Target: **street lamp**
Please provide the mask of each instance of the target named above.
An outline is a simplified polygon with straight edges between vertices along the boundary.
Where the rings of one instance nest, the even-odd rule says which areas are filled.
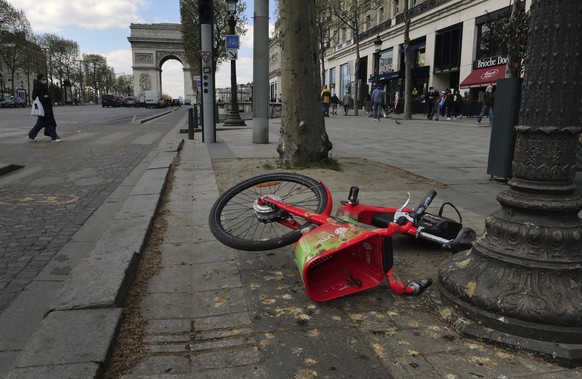
[[[231,105],[229,114],[223,125],[226,126],[246,126],[239,113],[239,108],[237,98],[236,69],[236,60],[231,58]],[[228,22],[229,28],[229,32],[231,35],[235,35],[236,18],[234,17],[237,12],[237,4],[238,0],[227,0],[227,9],[230,15]]]
[[[376,58],[375,61],[375,85],[377,86],[379,83],[379,69],[380,57],[380,53],[382,46],[382,41],[380,38],[379,33],[376,38],[373,40]]]

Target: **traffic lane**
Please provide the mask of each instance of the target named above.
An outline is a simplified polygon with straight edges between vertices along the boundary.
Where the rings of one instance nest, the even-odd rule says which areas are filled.
[[[143,125],[129,124],[108,124],[66,125],[59,131],[63,138],[63,143],[53,143],[48,141],[28,142],[24,138],[0,139],[0,162],[9,157],[12,163],[24,166],[21,170],[0,177],[0,313],[28,286],[51,260],[60,259],[58,254],[77,231],[98,209],[167,133],[186,115],[186,111],[177,111]],[[88,117],[80,115],[81,120]]]
[[[139,108],[125,107],[111,108],[94,105],[85,105],[83,106],[55,106],[53,109],[58,126],[85,124],[89,123],[94,124],[116,122],[130,121],[135,117],[139,119],[159,114],[175,108]],[[3,109],[0,113],[0,129],[8,127],[32,127],[36,118],[30,115],[31,108],[12,108],[10,109]]]

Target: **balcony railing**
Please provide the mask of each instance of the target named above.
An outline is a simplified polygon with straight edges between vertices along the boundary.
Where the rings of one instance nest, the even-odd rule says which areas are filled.
[[[359,34],[360,41],[361,41],[376,35],[385,30],[396,25],[404,22],[404,14],[405,13],[401,12],[391,19],[389,19]],[[432,10],[454,0],[426,0],[409,9],[409,14],[411,18],[415,17]]]

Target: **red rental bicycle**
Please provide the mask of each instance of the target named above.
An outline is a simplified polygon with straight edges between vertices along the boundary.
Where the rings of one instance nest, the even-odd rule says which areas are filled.
[[[332,208],[332,198],[329,190],[324,183],[303,175],[292,173],[271,173],[250,178],[225,191],[217,200],[210,211],[209,224],[212,234],[225,245],[239,250],[258,251],[275,249],[297,242],[294,256],[309,299],[320,302],[331,300],[375,287],[386,278],[391,289],[396,294],[419,294],[432,283],[431,279],[403,282],[396,275],[393,268],[392,236],[399,234],[404,234],[436,243],[453,252],[469,249],[477,235],[474,230],[462,227],[462,219],[457,209],[450,203],[444,203],[437,215],[425,212],[437,193],[431,189],[415,209],[406,208],[411,196],[400,208],[378,207],[358,203],[358,187],[351,187],[347,201],[343,202],[335,217],[331,216]],[[448,204],[458,213],[459,221],[442,216],[443,209]]]

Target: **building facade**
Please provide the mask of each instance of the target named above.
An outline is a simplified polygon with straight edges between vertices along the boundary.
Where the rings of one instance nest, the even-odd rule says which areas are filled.
[[[358,45],[353,30],[340,25],[329,30],[329,43],[324,55],[324,82],[340,99],[347,93],[354,93],[356,79],[359,87],[358,99],[361,103],[377,82],[389,95],[390,103],[398,93],[401,98],[404,87],[404,34],[405,28],[404,1],[409,1],[410,29],[410,48],[414,53],[414,64],[411,72],[413,83],[413,101],[420,101],[424,90],[432,86],[437,89],[460,89],[467,99],[476,100],[480,92],[500,78],[505,77],[505,57],[501,55],[501,50],[490,41],[491,32],[489,22],[500,16],[510,16],[512,0],[370,0],[362,2],[359,22]],[[270,83],[272,87],[280,84],[277,74],[278,51],[276,40],[271,47]],[[528,10],[532,0],[522,0],[519,5],[521,10]],[[373,41],[379,38],[381,42],[379,52]],[[359,64],[355,64],[359,45]]]

